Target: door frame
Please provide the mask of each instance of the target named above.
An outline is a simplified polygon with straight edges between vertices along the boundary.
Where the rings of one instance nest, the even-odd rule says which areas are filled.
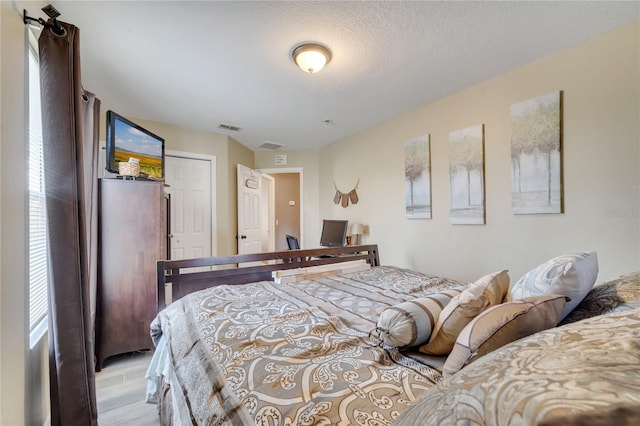
[[[297,173],[299,176],[299,183],[300,193],[299,197],[300,201],[299,203],[300,213],[300,226],[299,233],[300,237],[299,239],[300,247],[305,247],[304,242],[304,206],[304,202],[303,167],[289,167],[287,168],[269,168],[257,169],[260,173],[272,175],[274,174],[293,173]],[[272,223],[272,228],[275,229],[275,223]]]
[[[261,196],[267,199],[267,205],[265,206],[263,200],[261,208],[266,208],[267,211],[268,221],[266,229],[262,228],[267,237],[267,251],[271,252],[275,251],[275,179],[270,175],[265,173],[261,173]]]
[[[217,191],[216,184],[217,180],[216,175],[217,163],[216,165],[217,157],[214,155],[203,154],[183,151],[171,150],[165,150],[165,156],[169,156],[181,158],[190,159],[209,161],[210,167],[210,174],[211,202],[210,206],[211,216],[211,256],[217,256],[217,218],[215,205],[217,205]]]

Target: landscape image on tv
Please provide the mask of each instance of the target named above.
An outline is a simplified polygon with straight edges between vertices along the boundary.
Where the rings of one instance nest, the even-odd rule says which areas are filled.
[[[155,138],[117,119],[115,121],[115,145],[114,156],[116,167],[119,162],[128,162],[131,157],[135,158],[139,160],[140,172],[161,179],[163,178],[163,141]]]

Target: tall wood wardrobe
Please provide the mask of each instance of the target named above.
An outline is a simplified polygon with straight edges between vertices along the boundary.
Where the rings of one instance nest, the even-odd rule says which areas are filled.
[[[169,229],[169,197],[164,194],[164,182],[114,179],[101,179],[99,187],[99,254],[96,317],[96,370],[100,371],[106,358],[122,353],[152,349],[153,345],[150,336],[150,323],[156,315],[156,260],[167,258]]]

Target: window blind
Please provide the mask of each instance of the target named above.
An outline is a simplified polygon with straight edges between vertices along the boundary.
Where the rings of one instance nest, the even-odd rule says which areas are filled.
[[[42,129],[40,90],[39,60],[31,39],[29,51],[29,82],[29,131],[28,182],[29,204],[29,329],[32,334],[36,329],[40,329],[47,318],[48,302],[48,264],[46,215],[44,185],[44,175]]]

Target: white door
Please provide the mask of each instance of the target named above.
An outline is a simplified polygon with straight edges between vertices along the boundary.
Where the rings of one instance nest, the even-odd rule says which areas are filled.
[[[167,155],[165,165],[165,175],[166,191],[171,197],[170,217],[171,221],[171,259],[176,260],[189,258],[208,257],[212,255],[212,166],[211,161]]]
[[[261,236],[262,232],[261,215],[261,185],[262,183],[261,174],[243,165],[238,164],[237,172],[238,231],[236,236],[238,243],[238,254],[258,253],[262,252],[262,247]]]

